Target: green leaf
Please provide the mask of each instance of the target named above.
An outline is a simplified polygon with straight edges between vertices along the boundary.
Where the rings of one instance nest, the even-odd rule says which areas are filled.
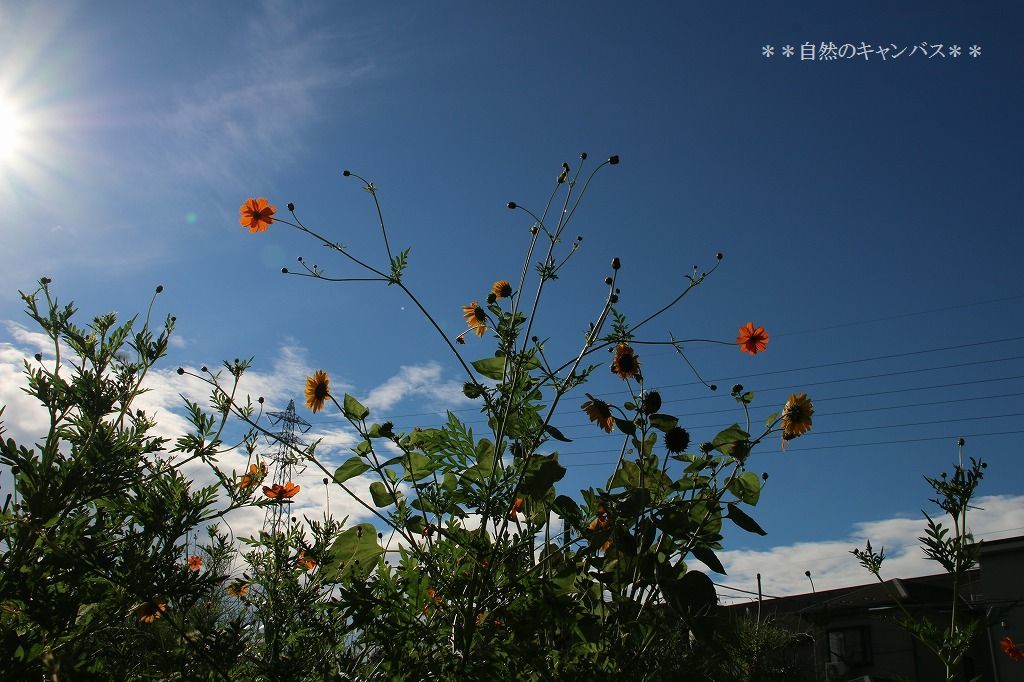
[[[551,436],[555,439],[562,442],[572,442],[572,440],[563,435],[561,431],[555,427],[551,425],[547,425],[544,430]]]
[[[555,498],[552,508],[558,515],[564,519],[573,520],[578,520],[582,518],[582,513],[577,503],[571,498],[565,495],[560,495]]]
[[[711,549],[703,545],[697,545],[690,550],[692,554],[709,568],[719,574],[725,575],[726,571],[718,558]]]
[[[371,467],[358,457],[353,457],[348,459],[345,463],[338,467],[334,475],[335,482],[342,483],[352,478],[360,475],[371,468]]]
[[[620,487],[629,489],[639,486],[640,472],[639,466],[635,463],[628,460],[624,460],[612,479],[609,489],[612,490]]]
[[[428,456],[417,452],[411,452],[401,459],[405,472],[404,476],[405,480],[414,481],[418,481],[431,474],[437,468],[438,464]]]
[[[634,435],[636,432],[636,426],[631,420],[627,420],[616,418],[613,419],[620,431],[627,435]]]
[[[548,456],[536,455],[530,458],[526,465],[520,489],[536,499],[542,499],[547,496],[554,483],[562,479],[567,470],[558,463],[558,453],[553,453]]]
[[[381,507],[386,507],[392,505],[395,501],[383,483],[379,481],[374,481],[369,487],[370,494],[376,506]]]
[[[753,472],[747,471],[732,480],[727,489],[734,494],[739,500],[751,505],[756,505],[759,499],[761,487],[761,480],[759,476]]]
[[[727,505],[727,512],[726,516],[730,519],[743,530],[763,536],[768,534],[752,518],[735,505],[731,503]]]
[[[749,436],[738,424],[734,424],[717,434],[712,443],[713,448],[723,454],[732,455],[738,444],[747,443]]]
[[[345,416],[354,421],[358,421],[366,418],[370,413],[369,409],[364,406],[354,397],[346,393],[344,396],[343,405]]]
[[[505,357],[493,357],[477,360],[472,362],[472,366],[481,374],[493,380],[500,380],[504,377]]]
[[[322,576],[328,582],[337,581],[349,578],[365,579],[375,567],[384,550],[377,542],[377,531],[371,523],[363,523],[341,533],[328,551],[321,564]]]
[[[667,432],[678,425],[678,418],[665,414],[654,414],[649,417],[649,419],[651,426],[664,432]]]
[[[775,411],[766,418],[765,422],[766,428],[770,428],[776,421],[779,417],[779,412]]]
[[[368,455],[372,450],[372,444],[367,440],[362,441],[353,448],[353,451],[358,455]]]

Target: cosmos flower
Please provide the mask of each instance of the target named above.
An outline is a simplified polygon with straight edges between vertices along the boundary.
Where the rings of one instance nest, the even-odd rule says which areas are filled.
[[[322,409],[326,398],[330,396],[329,387],[329,378],[326,372],[322,370],[317,370],[312,377],[307,377],[305,387],[306,405],[314,414]]]
[[[475,331],[476,335],[481,336],[485,334],[487,326],[486,319],[486,312],[479,306],[478,301],[474,300],[468,305],[463,307],[463,313],[469,327]]]
[[[298,564],[303,567],[305,571],[313,570],[317,565],[317,561],[310,556],[308,556],[304,550],[299,552],[297,559]]]
[[[736,340],[742,351],[754,355],[765,350],[769,337],[763,327],[755,327],[752,322],[748,322],[746,325],[739,328],[739,335]]]
[[[189,570],[194,571],[199,571],[203,565],[203,561],[201,557],[197,555],[192,555],[187,558],[187,565]]]
[[[139,621],[145,623],[152,623],[160,617],[162,613],[166,611],[167,607],[166,603],[159,599],[155,599],[143,604],[137,611]]]
[[[512,289],[509,282],[506,280],[500,280],[495,282],[492,288],[492,293],[496,299],[508,298],[512,293]]]
[[[810,430],[812,425],[813,405],[806,393],[792,394],[782,410],[782,424],[783,440],[787,441],[802,435]]]
[[[621,343],[616,346],[614,359],[611,366],[611,371],[624,380],[636,376],[640,370],[639,358],[629,344]]]
[[[263,494],[274,501],[283,501],[294,497],[299,491],[301,486],[288,481],[285,485],[273,484],[272,487],[263,486]]]
[[[509,518],[513,520],[517,520],[517,514],[520,512],[523,505],[523,498],[517,498],[514,503],[509,513]]]
[[[614,427],[614,418],[607,403],[587,394],[590,399],[581,406],[591,421],[595,422],[604,431],[610,433]]]
[[[239,481],[239,488],[243,489],[249,489],[262,479],[266,475],[267,471],[266,465],[261,463],[260,465],[254,464],[250,465],[248,473],[243,475]]]
[[[239,223],[244,227],[248,227],[251,233],[262,232],[267,230],[270,224],[274,222],[273,216],[276,212],[276,208],[268,203],[266,198],[261,197],[259,198],[250,198],[244,202],[239,209],[240,215]]]

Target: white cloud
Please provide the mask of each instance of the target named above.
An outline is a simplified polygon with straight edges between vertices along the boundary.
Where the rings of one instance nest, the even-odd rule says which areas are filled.
[[[811,570],[814,587],[817,591],[869,583],[875,580],[849,552],[855,548],[863,549],[868,539],[876,551],[884,546],[886,557],[882,570],[882,578],[904,578],[941,573],[942,567],[924,556],[917,539],[924,534],[925,522],[924,518],[891,518],[857,523],[849,533],[834,540],[798,543],[760,551],[720,551],[719,556],[728,574],[713,578],[718,582],[745,590],[756,591],[756,574],[761,573],[763,594],[774,596],[785,596],[810,592],[812,587],[804,571]],[[997,539],[1020,533],[1024,509],[1024,495],[1018,496],[988,496],[978,498],[975,503],[978,508],[969,512],[968,521],[976,540]],[[751,598],[727,589],[719,589],[720,595],[726,603]],[[933,517],[944,525],[950,525],[950,520]]]
[[[386,412],[400,402],[411,397],[426,397],[440,412],[446,409],[455,409],[471,402],[462,394],[462,384],[454,380],[442,381],[442,368],[436,361],[424,365],[402,366],[397,373],[372,390],[361,401],[372,410],[379,412]]]

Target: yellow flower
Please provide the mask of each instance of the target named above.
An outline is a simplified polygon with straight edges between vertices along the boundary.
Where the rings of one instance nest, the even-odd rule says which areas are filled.
[[[787,441],[802,435],[810,430],[812,426],[813,405],[805,392],[797,394],[792,394],[783,409],[782,420],[783,441]]]
[[[492,288],[492,292],[496,299],[508,298],[511,295],[512,291],[510,284],[507,280],[500,280],[495,282]]]
[[[162,615],[167,609],[166,603],[159,599],[155,599],[145,603],[136,611],[139,615],[139,621],[145,623],[152,623]]]
[[[616,346],[615,357],[611,366],[612,372],[618,374],[623,380],[633,377],[639,373],[640,369],[639,358],[629,344],[621,343]]]
[[[242,580],[235,580],[227,586],[225,590],[228,595],[240,598],[246,596],[249,590],[249,586]]]
[[[322,370],[317,370],[312,377],[307,377],[305,390],[306,402],[306,406],[311,409],[313,413],[320,411],[323,407],[326,398],[330,396],[329,387],[329,378],[326,372]]]
[[[591,421],[595,422],[604,431],[610,433],[614,427],[614,418],[607,403],[595,398],[588,393],[587,395],[590,399],[581,406]]]
[[[478,301],[474,300],[468,305],[463,307],[463,313],[469,327],[473,329],[478,336],[482,336],[486,333],[487,324],[485,311],[479,306]]]

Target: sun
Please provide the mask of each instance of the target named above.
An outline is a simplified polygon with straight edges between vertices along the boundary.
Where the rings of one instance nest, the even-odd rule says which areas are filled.
[[[0,99],[0,166],[5,165],[14,159],[21,146],[24,128],[19,112],[7,101]]]

